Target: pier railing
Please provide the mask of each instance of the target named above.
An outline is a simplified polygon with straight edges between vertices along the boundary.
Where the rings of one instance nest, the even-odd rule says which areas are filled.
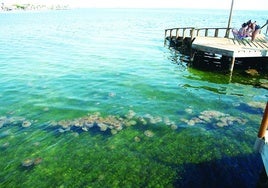
[[[207,37],[215,37],[230,38],[230,31],[234,28],[203,28],[185,27],[179,27],[177,28],[165,29],[165,40],[168,36],[170,39],[173,38],[178,39],[191,38],[191,40],[196,37],[198,36]],[[268,34],[268,19],[265,24],[260,28],[263,30],[265,29],[266,26],[266,31],[263,32],[267,34]]]
[[[266,28],[266,32],[265,32],[267,36],[268,32],[268,19],[266,22],[261,28],[262,30],[265,26]]]
[[[196,31],[196,36],[214,37],[222,37],[229,38],[229,36],[230,30],[233,28],[199,28],[195,29]],[[201,34],[202,33],[204,34]]]
[[[195,28],[191,27],[185,27],[181,28],[177,28],[165,29],[165,37],[170,37],[171,39],[174,35],[176,38],[176,39],[180,37],[184,38],[187,37],[191,37],[191,39],[194,38],[194,32]]]
[[[232,28],[200,28],[188,27],[184,27],[182,28],[177,28],[165,29],[165,38],[168,37],[173,38],[171,37],[175,37],[176,39],[180,38],[185,39],[183,38],[188,37],[192,39],[195,37],[199,36],[210,37],[222,37],[229,38],[229,34]]]

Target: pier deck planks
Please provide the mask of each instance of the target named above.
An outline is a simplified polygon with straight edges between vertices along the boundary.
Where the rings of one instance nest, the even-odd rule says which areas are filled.
[[[202,51],[209,52],[235,58],[240,57],[238,58],[245,57],[268,57],[268,39],[262,34],[258,36],[254,42],[251,42],[250,39],[239,40],[230,38],[205,37],[195,37],[195,39],[192,44],[193,49]]]

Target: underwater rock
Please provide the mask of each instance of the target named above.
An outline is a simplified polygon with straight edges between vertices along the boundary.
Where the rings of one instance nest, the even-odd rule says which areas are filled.
[[[47,107],[46,106],[43,110],[44,112],[48,112],[50,109]]]
[[[89,130],[87,127],[82,127],[82,130],[86,132]]]
[[[151,131],[149,130],[145,130],[147,131],[144,131],[144,135],[148,137],[153,137],[154,135],[155,134]]]
[[[260,83],[260,87],[265,88],[263,89],[268,89],[268,83]]]
[[[4,126],[5,122],[5,121],[0,120],[0,128],[2,128]]]
[[[98,127],[99,127],[101,131],[106,131],[108,127],[106,124],[100,123],[99,122]]]
[[[192,118],[191,120],[187,121],[187,124],[190,126],[194,126],[196,122],[196,120],[195,122]]]
[[[109,97],[115,97],[116,95],[116,93],[114,92],[110,92],[109,95]]]
[[[58,131],[59,133],[63,133],[67,131],[65,130],[69,130],[67,129],[59,128]]]
[[[191,118],[190,120],[182,119],[180,120],[186,123],[190,126],[192,126],[196,124],[212,124],[218,127],[223,127],[232,125],[236,124],[235,123],[244,125],[247,121],[244,119],[237,117],[229,116],[231,115],[227,114],[217,111],[211,110],[207,110],[202,112],[196,117]]]
[[[114,135],[118,133],[118,131],[114,129],[111,129],[111,134]]]
[[[27,120],[23,117],[11,117],[7,119],[7,124],[17,125],[18,124],[22,124],[24,120],[25,121]]]
[[[21,166],[25,168],[30,169],[35,166],[40,164],[43,160],[41,157],[37,157],[37,158],[32,159],[34,158],[28,158],[24,160],[21,162]]]
[[[55,121],[51,121],[47,124],[50,126],[54,127],[58,125],[59,124]]]
[[[161,123],[162,122],[162,118],[159,116],[158,116],[154,118],[155,122],[155,125],[157,123]]]
[[[256,108],[260,108],[264,110],[266,106],[266,103],[264,102],[259,102],[254,101],[247,103],[250,107]]]
[[[140,137],[136,136],[134,138],[135,143],[136,142],[140,142],[141,141]]]
[[[79,133],[75,132],[72,132],[72,135],[75,137],[79,137]]]
[[[153,116],[150,114],[145,114],[144,118],[145,117],[147,119],[153,119]]]
[[[149,122],[152,124],[156,124],[158,122],[154,119],[156,118],[153,118],[153,117],[149,119]]]
[[[163,121],[161,117],[159,116],[153,117],[152,115],[148,114],[147,114],[144,116],[150,124],[154,124],[161,123]]]
[[[94,121],[93,121],[90,119],[85,119],[84,122],[84,126],[88,128],[92,128],[94,125]]]
[[[117,131],[122,130],[123,119],[112,116],[105,117],[101,117],[99,113],[95,113],[92,115],[88,114],[88,116],[72,120],[73,121],[62,120],[58,122],[51,122],[50,125],[55,126],[55,125],[61,127],[63,130],[60,132],[66,132],[64,131],[69,130],[72,128],[78,129],[76,128],[78,128],[83,131],[89,131],[90,128],[97,126],[100,128],[100,131],[105,131],[108,129],[114,129]]]
[[[35,164],[33,165],[38,165],[44,160],[40,157],[36,158],[35,158],[33,163]]]
[[[77,119],[70,123],[70,126],[73,125],[76,127],[83,127],[84,123],[84,119],[79,119],[81,118]]]
[[[59,127],[60,126],[64,129],[66,129],[70,127],[71,125],[71,123],[70,122],[65,120],[62,120],[58,122]]]
[[[129,127],[130,126],[136,125],[138,123],[134,120],[129,120],[131,121],[127,121],[126,120],[125,125]]]
[[[3,138],[11,135],[11,131],[10,130],[6,130],[2,132],[0,132],[0,138]]]
[[[185,112],[189,114],[192,114],[193,113],[193,109],[189,108],[185,109]]]
[[[22,161],[22,166],[25,167],[30,167],[34,165],[34,159],[30,158],[28,158]]]
[[[31,126],[31,122],[26,120],[22,122],[22,127],[25,128],[30,127]]]
[[[123,127],[121,124],[115,124],[113,125],[115,130],[120,131],[124,128]]]
[[[172,124],[172,123],[168,117],[164,117],[163,122],[164,120],[164,123],[168,126]]]
[[[139,117],[138,119],[141,124],[143,125],[147,125],[147,121],[142,117]]]
[[[248,75],[254,76],[258,76],[259,74],[257,70],[255,69],[249,69],[245,71]]]
[[[127,119],[132,119],[136,114],[133,110],[129,110],[128,114],[126,116]]]
[[[40,146],[40,142],[36,141],[38,142],[34,142],[33,145],[36,147]]]
[[[103,174],[99,175],[98,180],[98,181],[102,181],[105,180],[105,177]]]
[[[2,122],[4,124],[7,118],[6,116],[0,116],[0,122]]]
[[[6,142],[1,145],[1,149],[3,149],[3,150],[8,148],[10,145],[10,143],[8,142]]]
[[[173,124],[170,126],[172,130],[174,130],[178,129],[178,126],[174,124]]]
[[[171,126],[171,129],[175,130],[177,129],[177,125],[167,117],[163,118],[159,116],[153,117],[152,115],[148,114],[147,114],[143,117],[136,116],[136,114],[133,110],[129,110],[127,114],[122,117],[114,116],[110,115],[106,117],[101,117],[100,113],[88,114],[84,117],[79,118],[72,120],[63,120],[57,121],[59,122],[53,121],[49,122],[50,127],[51,126],[61,133],[63,133],[66,131],[72,130],[79,131],[86,131],[84,132],[90,131],[90,128],[97,127],[98,127],[101,132],[109,131],[112,135],[116,134],[123,129],[131,126],[140,125],[147,125],[149,121],[149,123],[154,124],[164,122],[167,126]],[[144,133],[149,137],[152,137],[154,134],[148,131]]]

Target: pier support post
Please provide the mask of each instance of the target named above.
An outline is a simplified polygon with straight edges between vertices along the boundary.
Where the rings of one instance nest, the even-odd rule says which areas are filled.
[[[230,72],[233,72],[234,65],[235,61],[235,57],[232,57],[231,61],[230,68],[229,67]]]
[[[167,33],[167,28],[165,31],[164,44],[165,46],[166,44],[166,43],[167,37],[166,39]]]

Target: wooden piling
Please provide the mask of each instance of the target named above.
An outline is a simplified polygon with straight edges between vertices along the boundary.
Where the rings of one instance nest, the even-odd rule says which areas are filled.
[[[258,138],[263,138],[265,135],[268,125],[268,103],[267,101],[265,110],[262,120],[261,125],[259,129],[258,136]]]
[[[233,72],[235,61],[235,57],[232,57],[231,60],[229,71],[232,72]]]

